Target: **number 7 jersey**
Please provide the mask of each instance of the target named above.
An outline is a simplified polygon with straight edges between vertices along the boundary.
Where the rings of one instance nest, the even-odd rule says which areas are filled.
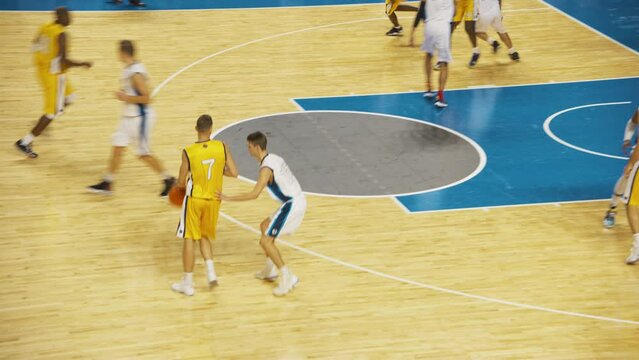
[[[224,144],[220,141],[214,140],[207,140],[209,141],[197,142],[185,148],[184,151],[188,159],[190,175],[187,184],[186,195],[190,197],[204,199],[215,199],[215,195],[217,191],[222,191],[223,180],[223,176],[226,160],[226,152]]]

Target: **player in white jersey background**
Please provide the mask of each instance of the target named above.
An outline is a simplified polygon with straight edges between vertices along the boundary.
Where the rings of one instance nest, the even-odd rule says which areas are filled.
[[[489,43],[492,47],[495,54],[500,47],[500,44],[495,40],[488,36],[487,32],[489,27],[492,27],[497,33],[508,49],[509,56],[513,61],[517,61],[521,58],[513,45],[512,41],[503,24],[503,16],[501,10],[502,0],[475,0],[479,2],[479,12],[476,24],[476,36],[481,39]]]
[[[306,209],[306,199],[297,180],[284,160],[275,154],[269,154],[267,150],[267,138],[262,132],[256,132],[248,135],[247,140],[249,154],[260,163],[260,167],[258,179],[252,191],[241,195],[229,196],[218,192],[219,199],[223,201],[243,201],[256,199],[266,186],[274,198],[282,203],[275,213],[260,223],[261,235],[259,243],[266,256],[265,267],[254,276],[261,280],[273,281],[278,275],[274,265],[280,270],[281,276],[278,286],[272,291],[275,296],[283,296],[292,290],[299,281],[298,277],[292,273],[283,260],[279,251],[275,245],[275,239],[281,235],[293,233],[301,225]]]
[[[100,183],[87,187],[88,192],[110,195],[112,191],[112,183],[120,166],[124,151],[130,143],[135,143],[137,156],[162,176],[163,186],[160,196],[165,197],[175,182],[175,178],[170,175],[156,157],[152,155],[150,148],[150,135],[155,122],[155,113],[149,105],[151,101],[148,83],[148,74],[143,64],[137,61],[135,57],[135,49],[133,43],[129,40],[121,40],[120,45],[119,58],[125,65],[121,80],[121,90],[115,93],[115,97],[123,103],[123,112],[119,127],[113,135],[112,140],[113,149],[107,172]]]
[[[436,99],[435,106],[441,108],[448,107],[444,97],[444,90],[448,75],[448,65],[452,60],[452,56],[450,43],[451,31],[451,25],[455,12],[455,4],[453,0],[421,0],[419,9],[414,21],[410,37],[410,45],[414,45],[414,33],[420,21],[424,20],[424,41],[420,49],[425,52],[425,63],[426,90],[424,97],[430,99]],[[433,92],[433,88],[431,80],[432,74],[432,64],[435,51],[437,51],[438,61],[440,73],[437,93]]]
[[[608,228],[612,228],[615,224],[616,210],[619,200],[627,189],[627,174],[623,173],[621,175],[615,184],[608,209],[603,220],[604,227]],[[631,142],[639,125],[639,106],[634,112],[632,116],[628,121],[625,128],[622,146],[624,153],[629,154],[632,149]]]

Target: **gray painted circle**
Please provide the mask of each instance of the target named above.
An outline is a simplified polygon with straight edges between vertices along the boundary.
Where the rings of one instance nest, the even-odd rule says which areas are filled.
[[[485,154],[479,146],[466,136],[440,126],[412,119],[372,113],[330,111],[311,111],[269,115],[240,121],[218,131],[213,137],[225,142],[230,149],[243,177],[255,182],[258,172],[258,164],[248,153],[245,140],[248,133],[261,130],[268,137],[268,151],[283,157],[307,193],[332,196],[361,197],[393,196],[432,191],[452,186],[470,179],[482,170],[485,163]]]

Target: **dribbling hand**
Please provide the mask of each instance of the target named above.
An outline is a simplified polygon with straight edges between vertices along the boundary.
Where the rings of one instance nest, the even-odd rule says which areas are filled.
[[[624,154],[629,155],[630,153],[631,147],[631,143],[629,140],[625,140],[622,145],[622,149]]]

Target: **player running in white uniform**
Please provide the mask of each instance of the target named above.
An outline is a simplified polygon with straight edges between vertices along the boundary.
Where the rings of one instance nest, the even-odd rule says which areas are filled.
[[[627,179],[626,174],[622,174],[617,181],[613,190],[609,207],[603,220],[604,227],[608,228],[612,228],[615,224],[616,210],[618,202],[626,189]],[[628,121],[624,133],[622,147],[625,154],[629,154],[632,150],[631,141],[639,124],[639,106],[633,114],[633,115]]]
[[[278,286],[272,291],[275,296],[283,296],[292,290],[299,281],[298,277],[291,272],[284,262],[275,244],[275,239],[280,235],[293,233],[301,224],[306,210],[306,199],[297,180],[283,159],[276,155],[267,153],[267,137],[259,131],[247,136],[249,154],[260,163],[259,178],[252,191],[241,195],[230,196],[218,193],[219,199],[223,201],[243,201],[256,199],[267,186],[272,196],[282,203],[278,210],[271,216],[267,218],[260,224],[261,236],[259,243],[266,255],[266,263],[264,268],[254,275],[258,279],[271,281],[276,279],[278,275],[274,265],[280,270],[281,276]]]
[[[452,56],[450,44],[451,29],[451,25],[455,12],[455,4],[453,0],[421,0],[419,9],[412,28],[410,40],[412,46],[414,42],[414,33],[420,21],[424,19],[424,41],[420,49],[426,53],[425,60],[426,90],[424,97],[430,99],[436,98],[435,106],[442,108],[446,107],[447,103],[444,99],[444,90],[448,75],[448,65],[452,60]],[[432,91],[431,77],[432,73],[432,60],[436,50],[438,55],[440,73],[439,76],[438,93]]]
[[[112,194],[112,183],[115,179],[115,175],[120,166],[124,151],[129,144],[133,142],[137,145],[137,156],[159,174],[163,181],[163,188],[159,196],[165,197],[175,182],[175,178],[171,176],[157,158],[150,151],[150,134],[155,122],[155,113],[150,106],[151,99],[148,84],[148,74],[143,64],[137,61],[135,57],[135,49],[133,43],[129,40],[121,40],[120,45],[120,60],[126,65],[123,71],[121,82],[122,89],[115,93],[116,98],[124,103],[122,117],[118,128],[112,137],[112,154],[107,171],[100,183],[87,187],[89,192],[107,195]]]
[[[513,46],[513,44],[502,22],[503,18],[501,10],[502,0],[479,0],[479,12],[478,19],[476,23],[476,36],[481,39],[489,43],[492,47],[495,54],[501,46],[498,42],[487,35],[487,31],[489,26],[493,28],[498,34],[501,39],[506,45],[508,47],[509,57],[514,61],[520,60],[520,56]]]

